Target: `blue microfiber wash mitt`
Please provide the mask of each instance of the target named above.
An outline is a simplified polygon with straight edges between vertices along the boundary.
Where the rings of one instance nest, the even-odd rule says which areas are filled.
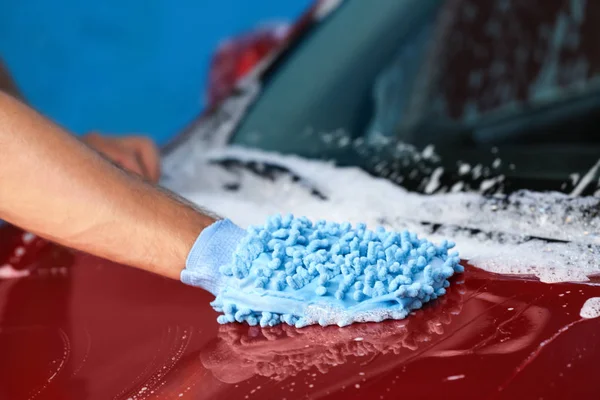
[[[413,310],[421,308],[423,304],[444,294],[449,284],[448,278],[463,271],[457,252],[448,254],[454,243],[446,241],[436,245],[407,231],[400,233],[387,231],[381,227],[374,231],[368,230],[364,224],[337,223],[322,221],[312,223],[308,218],[277,215],[269,218],[264,226],[252,226],[247,231],[226,220],[219,221],[203,231],[190,252],[180,279],[185,283],[204,288],[217,296],[211,304],[216,311],[224,313],[218,317],[218,323],[245,322],[251,325],[273,326],[283,322],[300,328],[312,324],[345,326],[356,322],[379,321],[404,318]]]

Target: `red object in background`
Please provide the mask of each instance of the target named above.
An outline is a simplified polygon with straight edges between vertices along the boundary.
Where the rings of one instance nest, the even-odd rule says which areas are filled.
[[[289,38],[290,26],[284,22],[263,27],[240,36],[224,41],[218,48],[211,62],[208,83],[208,107],[218,104],[230,94],[236,83],[248,73],[263,59],[277,49]]]
[[[30,261],[18,267],[31,270],[26,278],[0,280],[0,399],[288,399],[391,399],[405,397],[412,399],[536,399],[597,398],[596,365],[600,355],[600,319],[582,319],[579,314],[582,304],[590,297],[600,296],[600,286],[593,284],[545,284],[538,281],[491,274],[468,266],[464,274],[456,278],[446,295],[401,321],[352,325],[346,328],[313,326],[301,329],[285,326],[264,329],[238,324],[219,326],[207,292],[174,281],[39,241],[20,256]],[[0,228],[0,243],[13,243],[13,248],[4,245],[0,266],[22,245],[23,232],[7,226]]]
[[[236,84],[263,60],[284,47],[286,43],[290,42],[300,35],[313,23],[318,21],[341,4],[342,0],[316,0],[308,10],[296,21],[292,24],[283,22],[267,24],[247,33],[226,40],[218,47],[211,61],[208,80],[207,98],[208,108],[214,107],[231,94]]]

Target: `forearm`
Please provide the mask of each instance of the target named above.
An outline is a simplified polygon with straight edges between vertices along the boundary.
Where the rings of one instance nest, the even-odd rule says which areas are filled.
[[[214,220],[170,195],[117,168],[76,139],[30,109],[5,94],[0,93],[0,147],[2,154],[0,165],[0,218],[64,245],[119,262],[155,272],[176,279],[184,266],[187,253],[201,230]]]

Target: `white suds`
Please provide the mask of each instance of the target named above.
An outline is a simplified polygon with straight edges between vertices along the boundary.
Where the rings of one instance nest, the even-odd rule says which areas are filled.
[[[600,297],[595,297],[587,299],[582,307],[580,312],[580,316],[587,319],[596,318],[600,316]]]
[[[600,167],[600,160],[598,160],[596,164],[581,178],[576,186],[571,193],[571,196],[580,196],[585,189],[592,181],[595,177],[597,172]]]
[[[460,175],[465,175],[470,172],[471,168],[469,164],[463,163],[461,165],[460,163],[459,169],[458,171]]]
[[[436,191],[440,186],[440,178],[443,173],[444,169],[441,167],[437,167],[433,172],[430,177],[426,187],[425,186],[424,192],[428,194],[430,194]]]
[[[30,274],[29,270],[19,270],[15,269],[12,265],[5,264],[1,266],[0,267],[0,279],[14,279],[28,276]]]
[[[571,178],[571,183],[574,185],[576,185],[580,178],[580,174],[578,173],[573,173],[569,175],[570,180]]]
[[[423,195],[408,191],[385,179],[372,177],[360,169],[352,167],[341,168],[329,163],[247,149],[229,148],[224,150],[212,150],[195,156],[185,168],[185,174],[163,184],[192,201],[217,213],[230,218],[241,226],[263,223],[267,215],[290,212],[316,220],[321,218],[339,222],[364,222],[373,228],[378,225],[397,230],[408,229],[435,241],[450,239],[456,242],[458,252],[476,266],[496,273],[536,275],[544,282],[585,281],[591,274],[600,274],[600,216],[596,210],[600,207],[600,199],[593,197],[573,197],[565,194],[522,191],[506,196],[486,196],[476,193],[451,193]],[[245,168],[237,166],[225,168],[219,165],[219,161],[232,159],[245,163],[271,164],[291,171],[296,177],[283,173],[267,178]],[[234,183],[237,190],[227,190],[225,183]],[[470,171],[479,176],[481,166],[477,166]],[[468,167],[464,163],[460,168],[466,173]],[[314,196],[315,190],[327,199]]]
[[[435,155],[435,147],[432,145],[427,145],[423,150],[421,154],[424,159],[430,159],[434,157]]]
[[[27,232],[25,233],[23,233],[22,237],[23,243],[27,244],[31,242],[36,236],[34,234]]]
[[[479,192],[483,193],[492,188],[496,185],[504,180],[504,177],[505,176],[501,175],[496,177],[484,180],[481,182]]]

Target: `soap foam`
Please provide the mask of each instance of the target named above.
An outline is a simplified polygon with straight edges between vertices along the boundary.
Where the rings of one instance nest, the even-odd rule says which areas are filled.
[[[505,197],[485,196],[478,193],[452,193],[425,195],[409,192],[386,179],[375,178],[358,168],[349,167],[339,168],[332,163],[235,147],[222,150],[210,150],[187,161],[185,172],[178,175],[176,180],[165,182],[166,186],[195,202],[233,220],[242,227],[261,222],[269,215],[285,212],[291,212],[314,219],[324,218],[331,221],[366,222],[369,227],[381,225],[394,230],[408,229],[436,241],[448,236],[454,240],[462,257],[478,267],[491,272],[539,276],[545,282],[588,280],[588,276],[600,273],[600,217],[597,212],[600,202],[598,197],[574,197],[560,193],[545,193],[521,191]],[[214,163],[231,158],[245,162],[260,162],[283,166],[303,178],[301,182],[284,174],[269,180],[243,168],[226,170]],[[317,198],[307,188],[307,184],[321,192],[328,200]],[[224,183],[235,183],[240,187],[235,192],[225,189]],[[434,229],[422,221],[443,224],[443,228]],[[550,238],[553,242],[534,238]]]
[[[7,264],[3,264],[5,265],[0,266],[0,279],[15,279],[24,277],[29,276],[30,272],[29,270],[18,270],[13,267],[14,266]]]
[[[594,297],[586,300],[586,301],[582,307],[580,312],[580,316],[587,319],[596,318],[600,316],[600,297]]]

